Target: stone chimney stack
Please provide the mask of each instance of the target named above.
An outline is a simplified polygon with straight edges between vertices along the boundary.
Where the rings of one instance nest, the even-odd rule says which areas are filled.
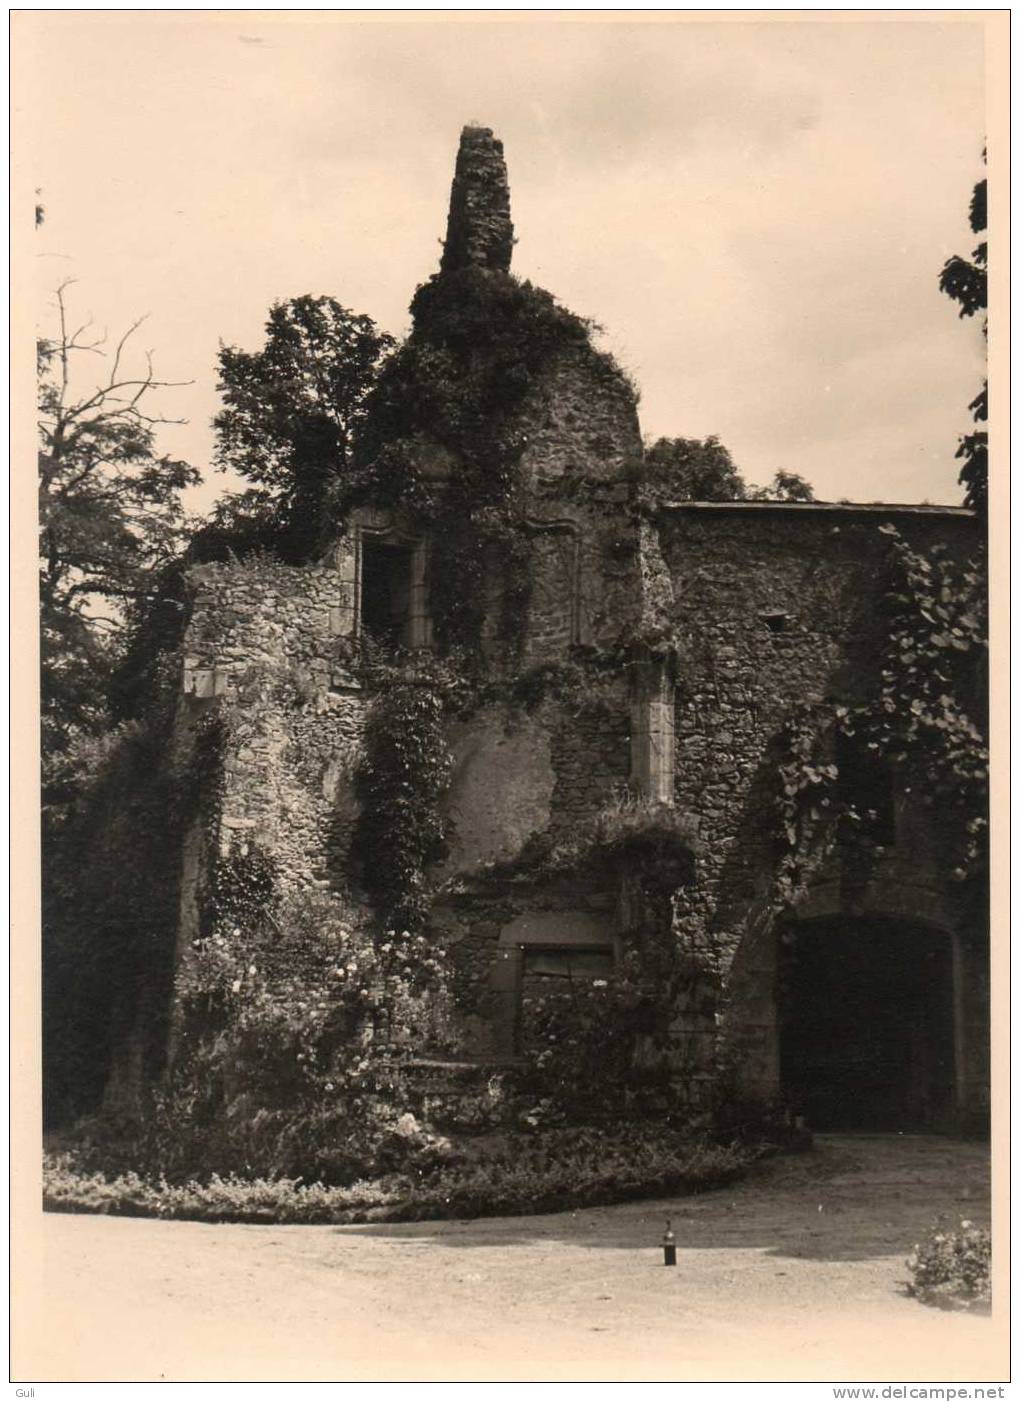
[[[447,231],[440,270],[444,273],[475,267],[504,272],[509,272],[512,254],[513,239],[508,182],[502,144],[487,127],[467,126],[462,131],[452,186]]]

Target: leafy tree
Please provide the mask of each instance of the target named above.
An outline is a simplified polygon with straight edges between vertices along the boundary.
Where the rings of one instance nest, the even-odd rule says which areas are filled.
[[[646,451],[644,461],[646,485],[658,496],[679,501],[729,501],[746,499],[746,483],[734,464],[730,454],[715,435],[703,440],[680,438],[661,438]]]
[[[747,487],[747,498],[751,500],[797,502],[813,502],[815,498],[813,489],[808,482],[797,474],[780,469],[775,474],[771,483],[763,487]]]
[[[944,265],[939,277],[940,290],[960,304],[960,317],[969,317],[987,308],[987,241],[983,239],[972,252],[970,261],[958,255],[951,256]],[[969,208],[970,227],[976,235],[986,232],[987,212],[987,180],[982,180],[974,187]]]
[[[961,319],[987,310],[987,241],[983,238],[973,250],[969,260],[957,255],[950,257],[943,266],[939,278],[939,289],[959,304]],[[958,478],[965,490],[964,503],[983,512],[987,506],[988,457],[987,431],[980,428],[961,437],[956,456],[963,461]],[[970,203],[969,218],[971,229],[976,234],[984,234],[987,223],[987,182],[983,179],[975,186]],[[988,406],[987,383],[986,379],[980,392],[968,406],[976,423],[986,423]],[[987,319],[983,330],[987,335]]]
[[[225,406],[213,421],[217,434],[216,464],[222,471],[230,470],[256,485],[219,509],[217,524],[228,532],[271,547],[284,558],[296,562],[309,559],[324,545],[340,489],[351,464],[353,438],[365,417],[365,400],[382,361],[395,344],[369,317],[353,313],[332,298],[306,295],[272,305],[267,322],[265,345],[255,353],[221,345],[218,384]]]
[[[152,393],[171,384],[154,378],[151,354],[145,354],[143,371],[127,369],[131,340],[141,322],[133,323],[107,357],[104,335],[92,335],[90,322],[71,329],[64,282],[56,291],[57,337],[39,340],[39,493],[42,741],[45,785],[58,785],[76,736],[100,734],[108,722],[106,686],[124,628],[126,610],[153,594],[160,569],[179,551],[188,527],[179,496],[183,488],[200,482],[200,473],[187,463],[157,453],[155,428],[170,421],[148,411]],[[98,384],[81,390],[76,366],[90,354],[108,358],[109,372]]]
[[[661,438],[646,451],[644,459],[644,478],[647,489],[661,499],[679,501],[811,501],[815,499],[812,487],[799,475],[781,470],[776,473],[768,486],[760,487],[747,483],[736,467],[729,452],[714,435],[704,440],[677,438],[673,439]]]

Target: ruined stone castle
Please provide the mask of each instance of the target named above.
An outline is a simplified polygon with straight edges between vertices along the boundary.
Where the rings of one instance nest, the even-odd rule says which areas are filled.
[[[357,660],[366,638],[408,655],[447,650],[450,590],[435,587],[445,558],[454,550],[480,551],[474,632],[457,640],[494,684],[471,712],[449,720],[453,775],[443,802],[449,829],[446,853],[426,874],[431,895],[428,931],[459,971],[469,1055],[490,1066],[520,1054],[520,1005],[528,989],[564,979],[611,979],[638,922],[691,951],[712,950],[713,978],[692,985],[675,1010],[674,1039],[690,1087],[712,1079],[716,1044],[724,1032],[742,1084],[751,1093],[786,1096],[816,1126],[902,1127],[956,1124],[980,1117],[988,1093],[988,959],[985,923],[951,881],[922,779],[873,774],[868,809],[882,837],[864,868],[836,843],[792,908],[773,914],[775,742],[794,707],[852,695],[881,574],[888,524],[914,546],[972,550],[981,529],[972,512],[954,507],[651,500],[641,495],[642,445],[634,391],[589,345],[564,339],[543,361],[514,407],[514,528],[522,544],[526,588],[511,590],[503,559],[468,534],[458,542],[412,499],[361,500],[337,523],[331,548],[314,564],[291,566],[260,560],[195,567],[174,742],[181,752],[212,708],[229,717],[222,778],[212,814],[195,821],[183,844],[178,943],[182,961],[200,933],[199,877],[214,854],[248,842],[271,854],[285,881],[365,899],[350,857],[359,810],[356,776],[374,687]],[[509,283],[514,239],[503,147],[486,128],[467,128],[461,138],[436,296],[469,277],[496,288]],[[526,859],[573,841],[613,804],[683,815],[690,859],[665,865],[643,887],[618,860],[572,869]],[[413,433],[417,477],[440,495],[461,470],[455,440],[431,441],[427,423]],[[591,674],[591,693],[513,684],[545,676],[571,660]],[[429,348],[424,316],[411,336]],[[484,364],[484,336],[470,353]]]

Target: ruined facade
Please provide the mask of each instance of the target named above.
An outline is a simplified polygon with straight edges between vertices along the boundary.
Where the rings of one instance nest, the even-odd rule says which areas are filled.
[[[966,553],[978,542],[979,524],[966,509],[758,502],[678,503],[641,497],[641,435],[631,386],[587,344],[564,337],[539,360],[504,429],[514,435],[512,526],[523,590],[487,537],[454,534],[415,498],[355,501],[324,558],[301,568],[258,560],[195,567],[173,748],[185,756],[208,714],[226,716],[227,745],[213,811],[195,817],[183,844],[178,960],[201,934],[201,881],[210,861],[244,843],[270,853],[287,883],[335,891],[368,908],[352,849],[359,816],[357,777],[365,725],[378,693],[360,661],[366,638],[404,656],[449,652],[441,574],[457,550],[482,552],[473,631],[457,640],[492,684],[446,728],[455,766],[443,802],[450,830],[446,854],[429,872],[429,933],[457,968],[468,1055],[486,1067],[520,1055],[528,990],[562,978],[610,980],[639,928],[704,958],[672,1013],[678,1093],[697,1099],[718,1075],[719,1040],[725,1039],[739,1085],[763,1097],[782,1093],[816,1125],[945,1125],[979,1118],[987,1099],[987,937],[982,916],[949,879],[934,815],[917,789],[890,779],[877,854],[863,869],[837,843],[793,909],[774,909],[776,739],[793,707],[852,694],[863,645],[858,621],[871,615],[890,523],[908,543]],[[438,292],[460,277],[497,290],[509,281],[513,234],[503,149],[486,129],[467,128],[459,150]],[[679,815],[688,847],[639,877],[620,859],[574,865],[549,860],[607,813],[623,807]],[[463,468],[449,432],[434,442],[426,427],[413,433],[418,477],[442,494]],[[438,345],[421,314],[414,334],[432,351]],[[573,687],[544,684],[570,662]],[[471,353],[484,366],[484,340]]]

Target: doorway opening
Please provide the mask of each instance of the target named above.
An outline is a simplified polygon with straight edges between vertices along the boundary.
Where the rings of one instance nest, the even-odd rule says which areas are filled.
[[[779,976],[781,1078],[784,1090],[796,1113],[804,1114],[813,1130],[934,1131],[951,1123],[954,1098],[953,969],[950,936],[913,922],[872,918],[833,918],[793,923],[780,945]]]

